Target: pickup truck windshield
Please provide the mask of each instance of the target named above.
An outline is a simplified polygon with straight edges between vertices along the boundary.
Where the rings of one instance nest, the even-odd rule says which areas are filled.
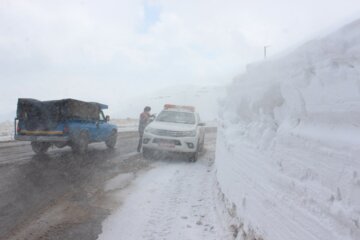
[[[167,111],[162,111],[158,116],[155,121],[166,122],[178,123],[189,124],[195,124],[195,117],[194,113],[185,112]]]

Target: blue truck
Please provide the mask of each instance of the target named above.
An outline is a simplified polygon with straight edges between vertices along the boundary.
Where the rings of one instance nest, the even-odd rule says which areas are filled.
[[[117,141],[117,126],[109,123],[110,117],[104,115],[103,110],[109,107],[104,104],[93,102],[86,102],[73,99],[67,99],[48,101],[39,101],[34,99],[20,98],[18,100],[15,122],[15,140],[22,141],[30,141],[33,151],[37,154],[44,154],[52,145],[61,148],[67,146],[71,147],[73,151],[80,154],[84,154],[88,148],[88,144],[95,142],[104,142],[108,148],[114,148]]]

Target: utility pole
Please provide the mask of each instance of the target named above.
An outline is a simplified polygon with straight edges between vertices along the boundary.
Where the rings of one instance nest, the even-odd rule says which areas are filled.
[[[265,45],[264,48],[264,59],[266,59],[267,55],[267,48],[271,46],[267,45]]]

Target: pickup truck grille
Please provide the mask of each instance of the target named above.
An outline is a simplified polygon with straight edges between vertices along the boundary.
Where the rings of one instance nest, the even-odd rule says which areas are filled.
[[[178,131],[164,130],[158,129],[153,133],[156,135],[160,136],[177,137],[184,137],[189,136],[188,132],[182,131]]]

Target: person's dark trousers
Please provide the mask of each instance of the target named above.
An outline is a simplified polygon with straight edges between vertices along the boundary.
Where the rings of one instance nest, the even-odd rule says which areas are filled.
[[[138,153],[139,152],[141,151],[142,143],[143,136],[143,132],[139,132],[139,141],[137,149]]]

